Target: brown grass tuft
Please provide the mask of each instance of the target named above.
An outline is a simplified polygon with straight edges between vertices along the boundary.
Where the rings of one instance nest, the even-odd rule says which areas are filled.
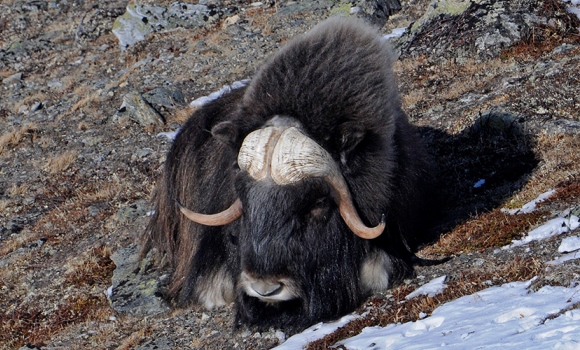
[[[115,349],[120,350],[128,350],[136,348],[142,341],[152,334],[152,328],[149,326],[147,326],[135,332],[134,332],[122,341],[122,343]]]
[[[189,119],[189,117],[200,107],[188,107],[181,109],[177,110],[174,116],[174,121],[179,123],[183,123]]]
[[[8,207],[10,203],[10,201],[6,199],[0,199],[0,212],[4,212]]]
[[[8,191],[9,195],[12,196],[21,196],[29,192],[30,186],[29,184],[24,183],[19,185],[17,184],[12,185]]]
[[[512,240],[521,238],[525,234],[533,227],[541,222],[547,213],[542,211],[535,211],[531,213],[514,215],[502,212],[499,208],[491,212],[480,214],[474,218],[458,226],[450,232],[443,235],[437,243],[422,250],[422,253],[429,255],[452,255],[462,253],[481,251],[489,248],[502,246],[510,244]]]
[[[116,266],[110,258],[111,250],[108,246],[100,246],[102,247],[93,248],[79,259],[69,265],[68,271],[66,275],[66,283],[79,287],[86,285],[105,284],[109,283],[113,272]]]
[[[15,147],[23,141],[26,136],[30,137],[31,141],[33,141],[36,135],[38,128],[35,123],[29,123],[19,128],[0,136],[0,154],[9,146]]]
[[[66,170],[77,158],[79,154],[75,151],[65,151],[64,153],[56,157],[51,159],[47,162],[45,166],[45,170],[52,174],[57,174]]]
[[[576,203],[580,203],[580,178],[572,178],[574,179],[567,180],[557,185],[556,193],[539,204],[540,207],[556,202]]]
[[[71,324],[84,321],[90,318],[97,317],[101,314],[102,309],[108,307],[108,303],[104,296],[93,296],[85,294],[80,294],[65,299],[57,306],[55,310],[49,313],[43,312],[43,307],[24,307],[16,309],[6,313],[0,313],[0,343],[10,348],[18,348],[22,346],[26,343],[40,347],[54,335],[65,327]]]

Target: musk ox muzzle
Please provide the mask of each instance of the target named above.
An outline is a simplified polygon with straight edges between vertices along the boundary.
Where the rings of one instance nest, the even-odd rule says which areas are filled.
[[[328,182],[333,190],[333,198],[338,206],[342,218],[353,233],[364,239],[373,239],[381,235],[385,227],[384,215],[378,226],[368,227],[361,220],[353,204],[350,192],[337,164],[326,150],[294,126],[286,127],[269,126],[255,131],[247,135],[243,142],[238,155],[238,163],[239,167],[257,181],[272,181],[276,184],[282,186],[296,183],[306,178],[314,177],[323,179]],[[242,202],[238,199],[225,211],[215,214],[199,214],[180,205],[181,212],[188,218],[196,223],[213,226],[228,224],[239,218],[243,214]]]

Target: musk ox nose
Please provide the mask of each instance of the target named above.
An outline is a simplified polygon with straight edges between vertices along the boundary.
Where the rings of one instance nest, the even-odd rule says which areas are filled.
[[[270,297],[280,293],[283,288],[283,284],[278,282],[273,282],[258,280],[250,283],[250,287],[257,293],[261,296],[266,297]]]
[[[272,303],[290,300],[297,298],[300,294],[299,289],[293,279],[281,276],[273,277],[267,277],[259,278],[250,273],[243,271],[241,274],[239,282],[239,287],[243,292],[249,296],[257,298],[263,301]]]

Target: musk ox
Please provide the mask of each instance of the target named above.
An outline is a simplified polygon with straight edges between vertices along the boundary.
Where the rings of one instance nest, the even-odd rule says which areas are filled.
[[[413,272],[414,252],[430,238],[427,221],[431,208],[431,166],[422,143],[402,110],[391,65],[393,58],[389,46],[374,29],[355,19],[335,18],[324,21],[307,33],[288,42],[280,51],[269,57],[246,87],[236,89],[197,110],[178,133],[168,154],[163,175],[154,195],[155,212],[146,231],[144,252],[154,248],[164,254],[173,271],[166,295],[178,307],[201,304],[208,308],[235,302],[236,324],[246,324],[257,328],[278,327],[297,330],[318,321],[332,319],[352,311],[371,293],[390,287]]]

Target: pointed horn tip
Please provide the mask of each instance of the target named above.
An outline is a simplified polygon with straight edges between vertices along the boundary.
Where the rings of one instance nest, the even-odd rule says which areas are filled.
[[[382,214],[380,223],[377,226],[370,228],[364,232],[355,232],[355,234],[361,238],[366,239],[374,239],[378,237],[384,232],[386,225],[386,218],[385,214]]]
[[[175,201],[178,206],[181,213],[191,221],[200,224],[208,226],[220,226],[228,224],[238,219],[242,214],[242,206],[241,202],[238,198],[229,208],[219,213],[215,214],[203,214],[191,211],[191,210],[183,206],[176,199]]]

